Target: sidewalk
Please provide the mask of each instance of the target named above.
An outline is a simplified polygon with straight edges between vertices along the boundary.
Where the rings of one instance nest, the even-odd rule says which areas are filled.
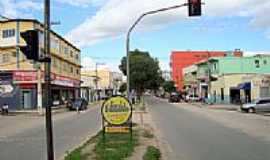
[[[189,104],[202,108],[204,108],[218,110],[223,110],[234,111],[238,111],[240,110],[240,106],[239,105],[227,104],[212,104],[212,105],[200,103],[186,103]]]
[[[10,110],[9,112],[9,116],[14,116],[23,114],[27,115],[38,116],[44,116],[45,114],[45,109],[44,107],[40,113],[38,109],[26,110]],[[54,106],[51,107],[52,114],[56,114],[65,112],[69,111],[65,104],[64,105]],[[88,108],[90,108],[90,106],[94,106],[102,102],[103,101],[97,101],[89,103],[88,104]],[[1,113],[0,116],[1,118]]]

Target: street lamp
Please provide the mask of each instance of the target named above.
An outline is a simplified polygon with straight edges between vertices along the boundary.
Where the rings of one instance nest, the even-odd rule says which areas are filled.
[[[127,33],[126,40],[126,63],[127,81],[127,96],[129,99],[130,93],[130,59],[129,61],[130,37],[131,33],[136,26],[144,17],[148,15],[152,15],[157,13],[166,11],[179,8],[186,6],[189,6],[189,16],[199,16],[201,11],[201,10],[194,9],[194,7],[195,6],[200,6],[205,3],[203,3],[202,4],[200,0],[194,0],[190,1],[190,0],[188,1],[190,2],[179,5],[171,6],[172,7],[163,8],[151,11],[146,12],[141,15],[134,23],[129,29]],[[200,9],[199,7],[195,7],[196,8]]]

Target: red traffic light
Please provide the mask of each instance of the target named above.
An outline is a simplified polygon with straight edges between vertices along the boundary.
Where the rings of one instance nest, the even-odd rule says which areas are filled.
[[[189,16],[201,16],[201,7],[202,3],[201,5],[201,0],[188,0],[188,4]]]

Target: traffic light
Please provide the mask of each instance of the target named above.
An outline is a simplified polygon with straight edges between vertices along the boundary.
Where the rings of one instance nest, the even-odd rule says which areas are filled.
[[[188,4],[189,16],[201,16],[201,7],[202,3],[201,5],[201,0],[188,0]]]
[[[39,61],[39,34],[37,30],[28,30],[24,32],[22,32],[20,33],[21,37],[25,40],[26,44],[26,46],[21,46],[20,49],[25,55],[27,58],[28,59],[36,61]]]

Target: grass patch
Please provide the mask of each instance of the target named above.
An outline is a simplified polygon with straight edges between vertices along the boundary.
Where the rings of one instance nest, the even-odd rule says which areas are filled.
[[[95,157],[91,159],[100,160],[122,160],[130,156],[134,150],[135,146],[138,145],[138,135],[137,131],[133,131],[133,135],[132,140],[130,134],[131,133],[115,134],[105,134],[105,141],[104,141],[102,132],[99,132],[96,136],[92,138],[83,145],[83,146],[79,147],[68,154],[65,158],[65,160],[87,160],[89,156],[93,157]],[[93,144],[95,145],[93,150],[90,150],[86,152],[82,152],[87,146]]]
[[[153,146],[149,146],[148,145],[147,150],[143,157],[143,160],[159,160],[161,156],[160,150],[157,148]]]
[[[132,139],[131,140],[130,134],[106,134],[105,137],[105,143],[103,140],[102,134],[99,135],[97,143],[95,149],[96,155],[96,159],[99,160],[122,160],[130,156],[134,150],[135,146],[138,145],[138,134],[134,130]]]
[[[151,132],[151,131],[148,130],[144,130],[142,134],[143,137],[148,138],[154,138],[154,136]]]

